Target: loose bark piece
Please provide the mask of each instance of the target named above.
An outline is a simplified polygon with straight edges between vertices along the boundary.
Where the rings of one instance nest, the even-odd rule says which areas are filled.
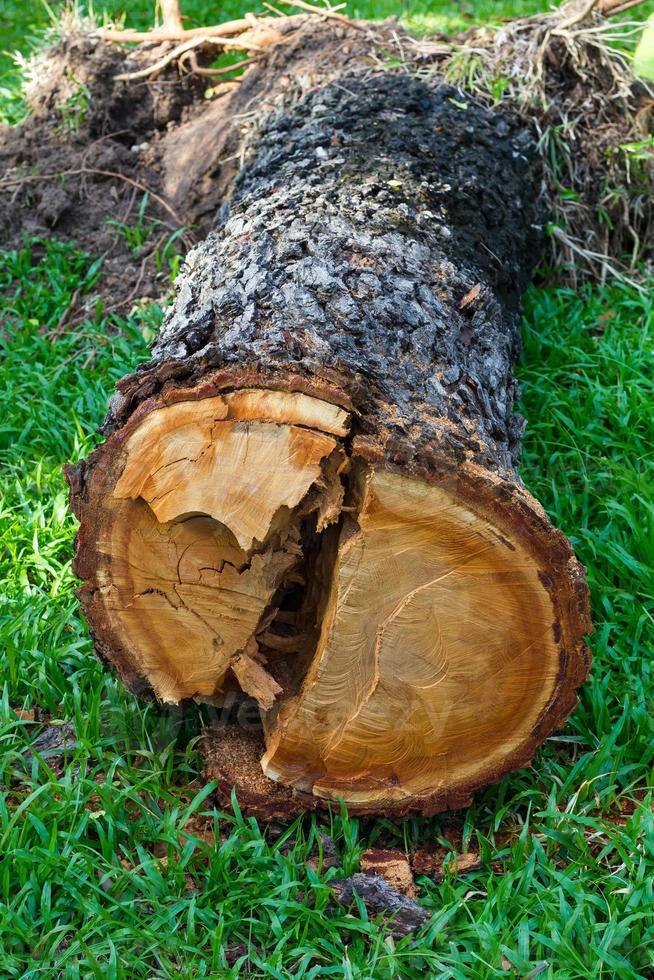
[[[367,874],[359,872],[346,879],[331,879],[329,886],[341,904],[349,907],[355,901],[355,894],[361,898],[371,916],[382,916],[390,918],[389,927],[394,937],[401,938],[409,935],[429,920],[429,913],[414,901],[397,890],[383,878],[375,874]]]
[[[48,724],[32,742],[33,752],[26,753],[26,757],[30,761],[34,760],[34,753],[45,761],[49,768],[60,774],[63,770],[66,758],[71,756],[78,744],[72,722],[66,722],[62,724]]]
[[[223,731],[208,766],[224,788],[231,782],[260,816],[343,799],[354,812],[427,813],[467,804],[473,791],[530,760],[537,745],[571,712],[590,661],[581,636],[590,628],[585,580],[568,542],[522,485],[515,467],[523,426],[513,413],[513,364],[519,348],[519,299],[537,257],[543,229],[538,197],[541,178],[532,136],[518,119],[478,106],[447,85],[432,90],[410,77],[385,75],[326,85],[260,120],[222,227],[189,255],[150,363],[118,384],[101,448],[70,474],[73,505],[81,521],[76,569],[84,583],[81,595],[99,650],[135,689],[149,688],[166,701],[195,696],[216,704],[239,687],[260,704],[265,744],[249,740],[237,772],[222,762]]]
[[[403,851],[391,849],[370,848],[363,852],[360,859],[360,868],[363,873],[380,875],[396,890],[410,898],[415,898],[419,890],[415,883],[408,857]]]

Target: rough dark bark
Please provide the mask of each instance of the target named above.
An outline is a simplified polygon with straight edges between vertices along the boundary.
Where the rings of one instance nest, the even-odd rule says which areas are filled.
[[[269,378],[279,370],[297,372],[309,379],[337,377],[361,415],[360,434],[390,432],[388,448],[422,461],[444,454],[457,461],[464,455],[500,473],[512,475],[524,424],[513,412],[515,385],[512,368],[519,349],[519,299],[539,254],[544,218],[539,202],[540,176],[533,137],[520,119],[476,106],[450,85],[432,91],[415,79],[399,76],[332,83],[261,125],[254,156],[240,175],[222,227],[189,254],[178,283],[178,295],[153,348],[153,361],[134,377],[121,382],[112,403],[108,433],[124,421],[136,402],[156,390],[157,375],[174,376],[177,382],[193,381],[214,367],[247,366]]]
[[[411,934],[425,924],[429,919],[429,913],[411,898],[407,897],[378,875],[359,872],[346,879],[333,879],[328,883],[339,902],[345,906],[350,906],[354,904],[356,896],[360,897],[372,917],[383,916],[390,919],[390,930],[396,938],[402,938]]]
[[[143,690],[151,676],[116,630],[106,598],[113,585],[110,564],[99,568],[108,550],[107,506],[143,421],[166,407],[249,389],[302,393],[348,411],[352,428],[336,440],[357,484],[363,473],[390,473],[431,486],[464,508],[488,547],[500,548],[496,576],[511,603],[509,559],[516,554],[518,605],[507,617],[529,618],[534,587],[547,596],[547,614],[538,611],[529,664],[548,659],[552,687],[523,731],[481,770],[453,772],[418,790],[405,788],[390,762],[353,771],[351,796],[342,769],[364,735],[356,734],[332,767],[320,748],[321,712],[308,724],[304,763],[282,746],[276,763],[271,745],[293,729],[288,713],[302,702],[319,626],[329,600],[314,597],[300,606],[312,644],[292,666],[279,665],[263,711],[270,756],[265,771],[280,782],[270,800],[270,814],[343,796],[357,812],[430,812],[466,804],[474,790],[527,763],[539,743],[571,712],[590,660],[582,638],[590,626],[583,570],[565,539],[522,485],[516,468],[524,422],[512,412],[517,389],[512,369],[519,350],[519,301],[539,254],[544,219],[533,135],[517,117],[482,108],[445,84],[432,88],[408,76],[358,77],[333,82],[261,121],[219,229],[190,253],[177,282],[177,296],[152,351],[152,360],[119,383],[111,403],[104,446],[69,474],[73,504],[81,522],[76,570],[85,583],[80,593],[101,655],[115,665],[132,688]],[[308,524],[328,506],[316,496],[297,515],[297,535],[275,539],[270,548],[306,549],[302,574],[320,582],[341,559],[332,531],[319,529],[323,560],[308,552]],[[344,549],[372,520],[380,505],[361,505],[362,483],[341,490],[340,542]],[[377,691],[376,681],[363,680],[347,719],[330,700],[334,730],[345,731]],[[266,628],[284,601],[270,598],[256,638],[267,651]],[[498,672],[520,654],[509,638],[497,655]],[[486,579],[472,577],[470,602],[482,601]],[[434,583],[407,583],[407,604]],[[279,709],[268,710],[279,687],[290,692]],[[225,790],[232,769],[214,765]],[[479,741],[478,730],[463,731],[462,742]],[[419,604],[411,615],[418,626],[427,614]],[[325,468],[320,493],[330,484]],[[434,610],[448,599],[439,593]]]

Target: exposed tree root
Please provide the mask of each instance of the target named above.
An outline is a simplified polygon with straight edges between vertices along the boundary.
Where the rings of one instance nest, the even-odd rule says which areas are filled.
[[[614,27],[605,19],[638,5],[641,0],[574,0],[551,13],[512,21],[498,30],[473,30],[451,42],[415,41],[397,36],[406,68],[415,70],[423,77],[437,71],[477,95],[517,107],[539,127],[548,194],[554,215],[550,244],[551,264],[575,284],[586,270],[603,280],[610,274],[634,283],[637,266],[650,255],[654,229],[651,200],[654,183],[653,159],[638,145],[652,132],[652,102],[648,108],[642,97],[654,99],[654,91],[634,84],[625,58],[611,42],[628,37],[629,25]],[[191,56],[190,70],[208,74],[192,56],[204,46],[260,51],[281,42],[272,20],[263,21],[249,15],[240,20],[204,28],[142,32],[102,30],[98,35],[109,41],[173,40],[183,42],[153,64],[135,72],[120,74],[118,80],[138,80],[155,74],[176,60],[181,68]],[[321,9],[302,0],[280,0],[284,3],[336,20],[349,27],[363,27],[333,8]]]

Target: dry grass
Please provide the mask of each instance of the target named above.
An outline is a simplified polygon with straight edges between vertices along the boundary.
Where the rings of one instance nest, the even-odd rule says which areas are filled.
[[[429,77],[436,71],[464,90],[495,105],[517,110],[531,121],[538,133],[544,173],[544,191],[551,210],[549,261],[557,282],[576,286],[585,278],[605,280],[611,274],[630,281],[642,277],[643,265],[653,261],[654,236],[654,87],[633,77],[630,52],[643,24],[605,20],[586,4],[586,11],[567,5],[551,13],[513,20],[498,28],[477,28],[445,44],[443,38],[417,40],[407,48],[411,60],[423,63],[419,73]]]

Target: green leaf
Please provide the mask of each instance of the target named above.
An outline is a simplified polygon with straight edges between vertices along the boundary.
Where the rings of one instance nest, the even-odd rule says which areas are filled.
[[[634,72],[642,78],[654,81],[654,13],[648,19],[645,25],[644,30],[636,49],[634,56]]]

